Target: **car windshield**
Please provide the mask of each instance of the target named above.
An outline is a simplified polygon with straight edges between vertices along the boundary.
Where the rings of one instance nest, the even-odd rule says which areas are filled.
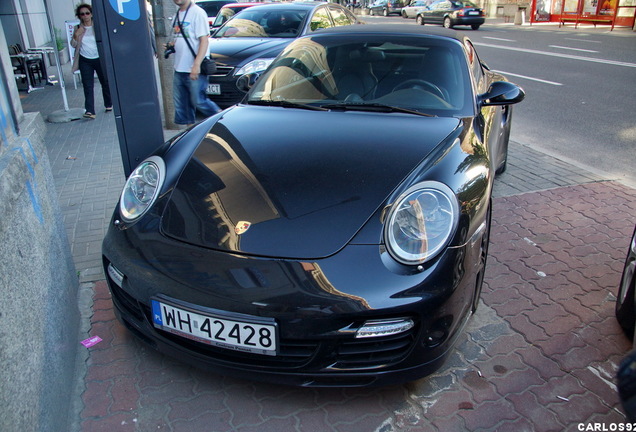
[[[249,104],[267,104],[291,107],[295,105],[347,110],[418,113],[441,116],[458,116],[471,115],[474,105],[468,67],[460,44],[438,38],[417,36],[392,37],[387,41],[386,35],[375,36],[363,35],[317,35],[310,38],[302,38],[289,45],[264,74],[258,79],[245,100]]]
[[[248,7],[246,6],[236,6],[230,7],[224,6],[219,12],[216,16],[215,20],[213,24],[214,27],[219,27],[231,18],[237,13]]]
[[[272,8],[256,9],[250,8],[241,12],[219,29],[219,31],[213,36],[217,38],[240,37],[262,37],[293,38],[297,37],[300,30],[300,26],[308,12],[307,10],[283,10],[279,8],[271,9]]]

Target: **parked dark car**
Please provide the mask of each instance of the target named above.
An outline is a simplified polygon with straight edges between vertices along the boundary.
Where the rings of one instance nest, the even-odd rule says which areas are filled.
[[[238,13],[234,18],[218,29],[210,39],[210,55],[217,63],[217,72],[208,78],[209,82],[207,90],[207,95],[223,109],[237,103],[244,97],[245,93],[236,87],[237,80],[244,74],[264,71],[271,62],[287,45],[300,36],[322,29],[337,26],[356,24],[360,23],[352,12],[337,4],[314,2],[306,3],[284,3],[255,6]]]
[[[634,333],[636,325],[636,300],[635,296],[636,288],[636,228],[631,240],[619,287],[616,304],[616,316],[619,323],[627,335],[632,339],[634,338]]]
[[[485,15],[482,9],[470,1],[458,0],[439,0],[432,3],[427,7],[419,11],[416,17],[416,22],[421,25],[428,24],[440,24],[447,28],[452,28],[459,25],[464,26],[470,26],[474,30],[478,30],[481,25],[485,23]]]
[[[217,373],[302,386],[340,386],[392,385],[431,373],[441,365],[479,301],[488,252],[492,204],[491,195],[495,172],[505,165],[512,115],[511,105],[524,99],[523,90],[482,65],[471,42],[457,32],[413,26],[373,26],[334,27],[293,41],[255,83],[243,102],[199,123],[167,143],[136,168],[127,181],[103,243],[103,261],[117,316],[131,331],[154,348]],[[240,84],[248,86],[253,77],[245,77]]]
[[[401,0],[378,0],[373,3],[367,6],[368,11],[370,15],[379,15],[388,16],[392,14],[401,14],[403,4]]]
[[[219,11],[224,5],[232,3],[237,0],[200,0],[195,3],[205,10],[208,16],[208,21],[210,29],[212,32],[214,22]]]

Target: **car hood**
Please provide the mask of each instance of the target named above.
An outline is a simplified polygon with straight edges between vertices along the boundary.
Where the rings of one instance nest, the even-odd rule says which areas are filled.
[[[259,256],[308,260],[326,257],[335,253],[347,244],[373,214],[383,205],[387,198],[438,144],[460,125],[460,120],[451,118],[430,118],[404,114],[384,114],[357,112],[318,112],[284,108],[239,106],[227,111],[211,128],[186,165],[166,205],[161,223],[164,234],[182,241],[212,249]]]
[[[241,64],[243,60],[262,54],[269,56],[274,57],[286,46],[294,40],[289,38],[209,38],[209,52],[217,63],[229,66],[235,66]]]

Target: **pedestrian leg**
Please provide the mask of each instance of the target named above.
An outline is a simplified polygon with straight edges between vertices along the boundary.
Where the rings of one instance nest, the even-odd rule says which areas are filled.
[[[81,76],[85,101],[85,110],[87,114],[95,115],[94,100],[94,69],[89,60],[84,58],[80,56],[79,63],[79,68]]]

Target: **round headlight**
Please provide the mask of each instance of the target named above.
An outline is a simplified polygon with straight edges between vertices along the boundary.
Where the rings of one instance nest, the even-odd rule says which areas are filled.
[[[158,195],[164,179],[165,165],[162,159],[156,156],[152,156],[140,164],[131,174],[126,182],[120,198],[120,212],[123,219],[127,222],[135,221],[147,211],[153,203]]]
[[[411,265],[420,264],[433,257],[446,246],[456,227],[459,213],[457,200],[452,190],[444,184],[430,181],[418,184],[408,189],[394,204],[389,213],[385,227],[385,241],[388,250],[392,257],[401,263]]]

